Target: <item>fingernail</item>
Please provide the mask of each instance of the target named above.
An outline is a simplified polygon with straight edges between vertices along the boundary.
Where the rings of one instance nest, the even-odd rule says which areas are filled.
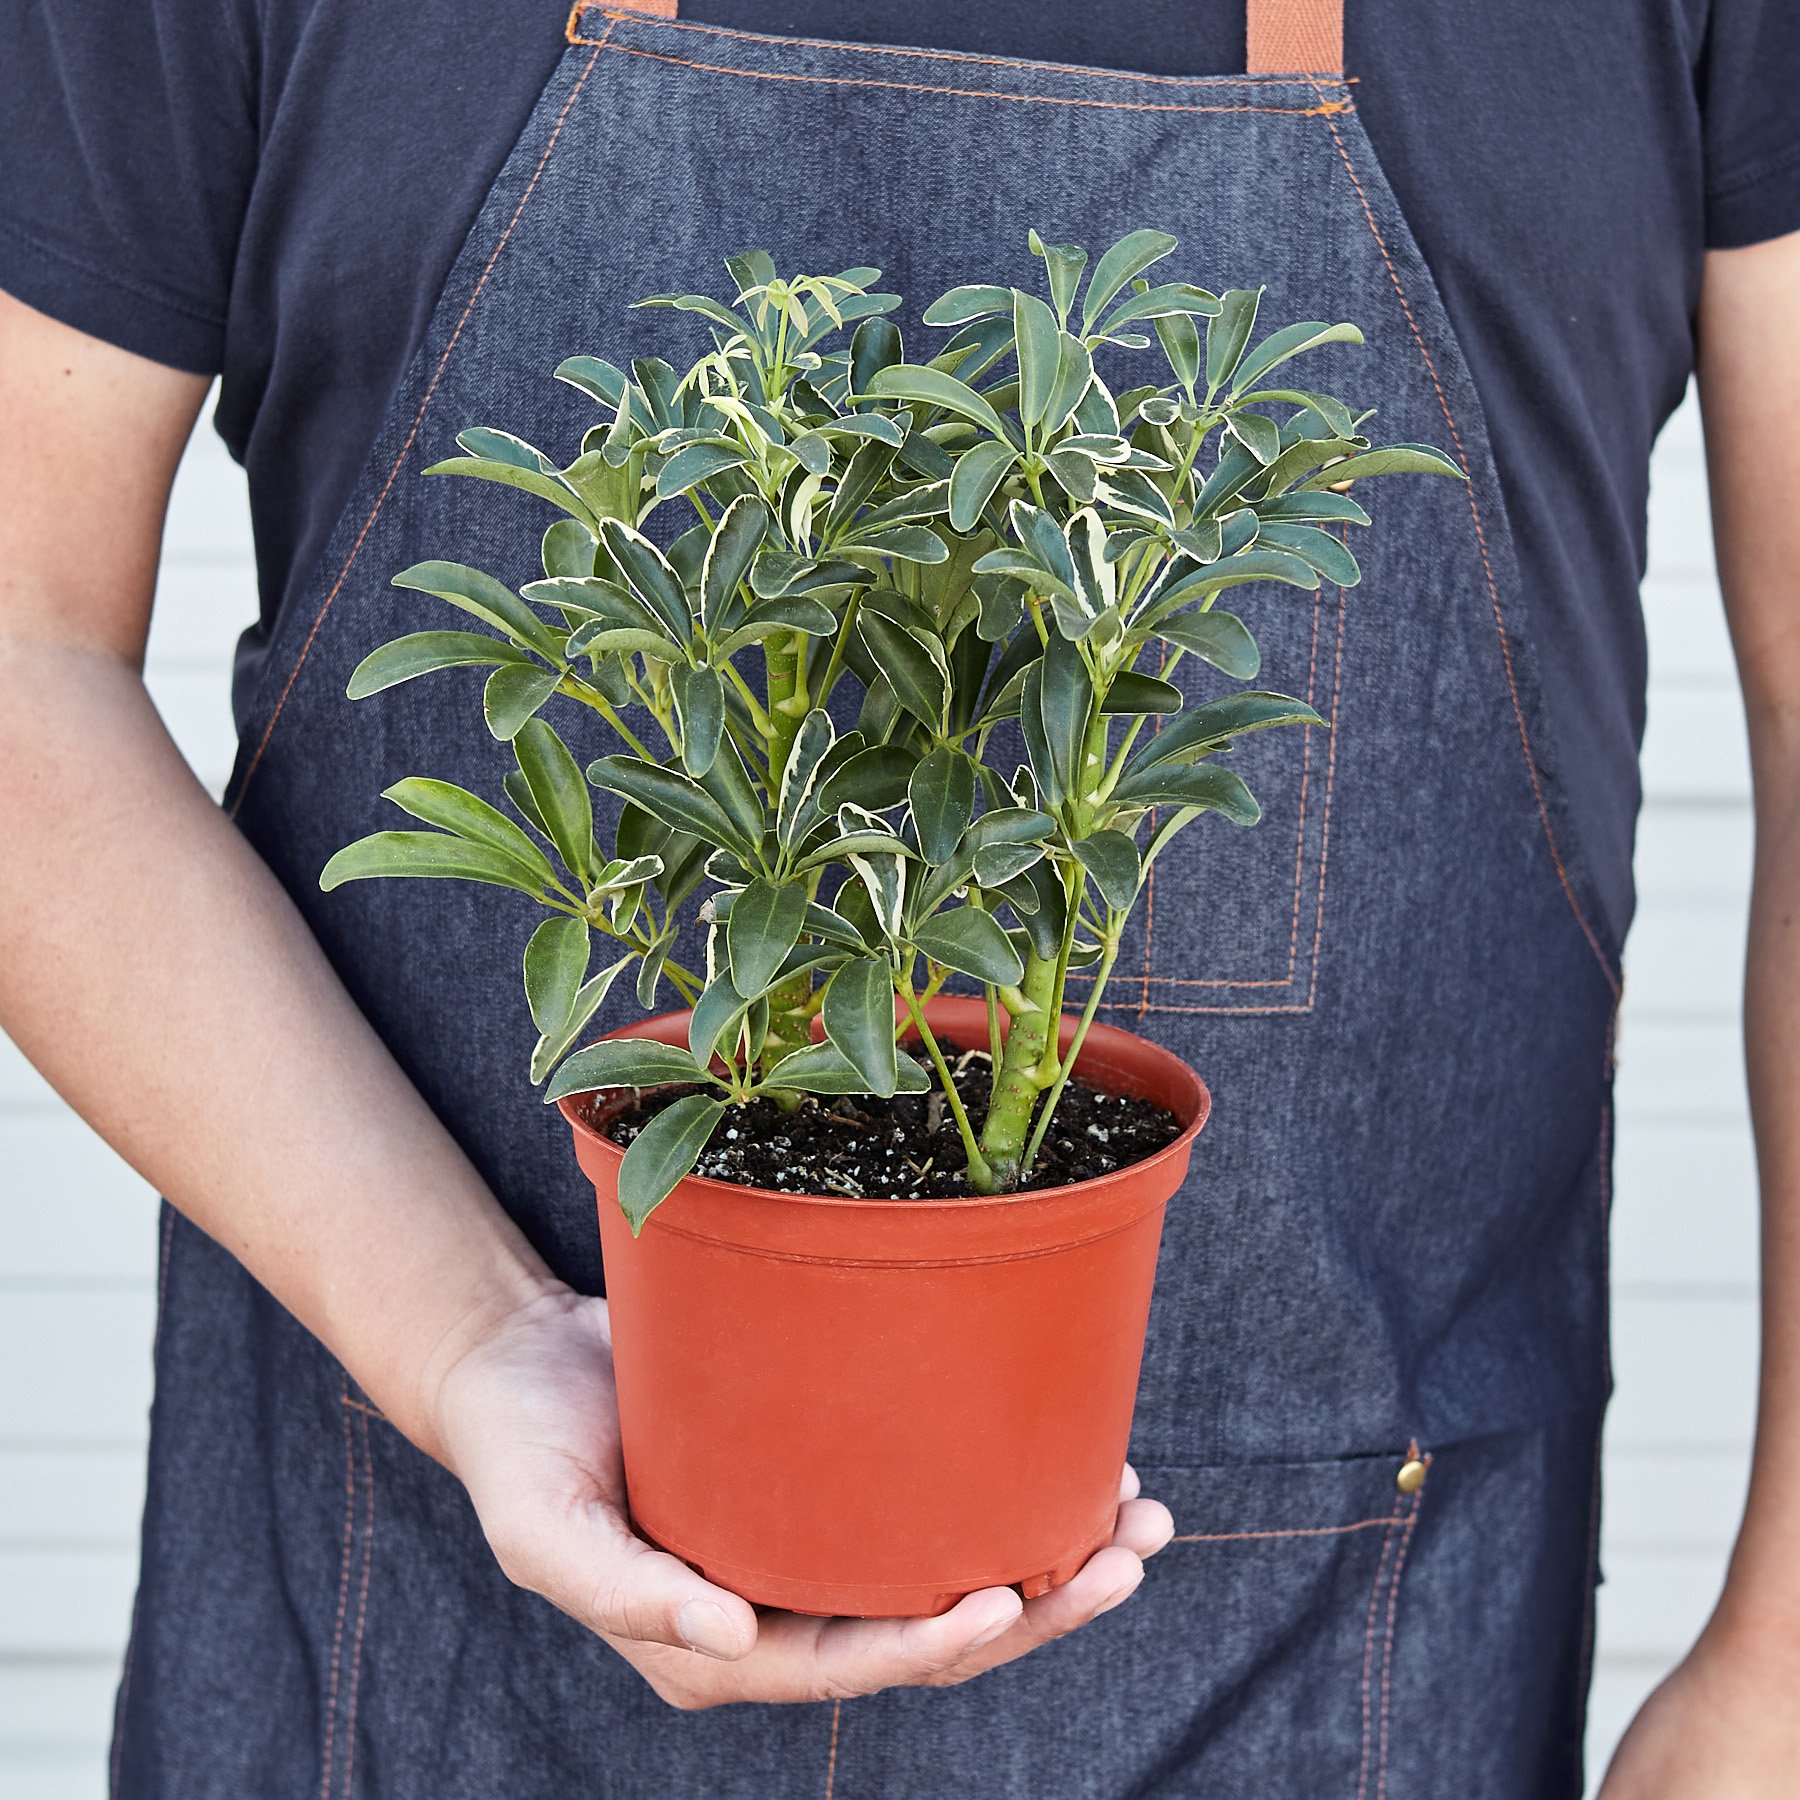
[[[734,1658],[740,1649],[740,1636],[717,1603],[699,1599],[691,1599],[680,1607],[677,1620],[680,1635],[689,1648],[699,1653],[722,1659]]]

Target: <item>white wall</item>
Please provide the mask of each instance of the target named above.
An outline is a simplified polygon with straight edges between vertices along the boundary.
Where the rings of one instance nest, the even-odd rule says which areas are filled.
[[[1754,1378],[1754,1201],[1736,1025],[1748,851],[1745,754],[1712,572],[1697,424],[1690,406],[1667,432],[1657,458],[1648,608],[1654,654],[1647,806],[1641,843],[1642,913],[1631,944],[1623,1032],[1615,1245],[1617,1398],[1607,1450],[1608,1513],[1593,1747],[1603,1757],[1639,1700],[1705,1619],[1742,1494]],[[104,1792],[111,1698],[130,1608],[153,1312],[154,1210],[151,1193],[67,1111],[0,1037],[0,1781],[9,1800],[94,1800]],[[150,650],[150,687],[185,753],[216,793],[229,770],[233,745],[226,695],[230,643],[254,607],[242,478],[203,424],[178,481]]]

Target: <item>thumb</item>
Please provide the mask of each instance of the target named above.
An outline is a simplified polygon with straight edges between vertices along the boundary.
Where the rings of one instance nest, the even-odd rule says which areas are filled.
[[[757,1615],[745,1600],[711,1583],[673,1555],[654,1548],[635,1535],[615,1509],[590,1500],[539,1522],[510,1554],[494,1545],[509,1579],[538,1593],[598,1634],[611,1638],[692,1650],[724,1661],[747,1656],[757,1641]]]

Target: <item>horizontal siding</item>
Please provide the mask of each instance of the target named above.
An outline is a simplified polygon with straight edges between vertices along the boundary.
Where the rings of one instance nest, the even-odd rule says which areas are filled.
[[[1698,434],[1691,407],[1666,432],[1655,466],[1651,570],[1643,591],[1653,675],[1638,858],[1640,914],[1629,949],[1621,1033],[1614,1246],[1616,1402],[1607,1444],[1604,1567],[1591,1745],[1601,1757],[1708,1613],[1744,1491],[1755,1366],[1755,1194],[1737,1019],[1750,844],[1745,738],[1713,576]],[[14,1375],[0,1392],[0,1787],[10,1800],[97,1800],[103,1791],[112,1691],[129,1609],[147,1413],[156,1249],[155,1201],[145,1184],[68,1113],[13,1046],[0,1042],[0,1363]],[[192,766],[216,793],[234,756],[227,677],[234,638],[255,616],[255,578],[240,476],[204,428],[185,462],[173,501],[147,667],[154,698]]]

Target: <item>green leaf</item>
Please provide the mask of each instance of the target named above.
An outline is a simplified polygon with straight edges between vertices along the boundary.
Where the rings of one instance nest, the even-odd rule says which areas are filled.
[[[955,377],[938,370],[915,365],[896,365],[878,371],[871,380],[866,397],[903,400],[950,411],[981,425],[999,440],[1011,441],[1001,418],[988,401]]]
[[[552,503],[591,527],[597,522],[592,511],[560,477],[488,458],[463,456],[444,460],[425,469],[427,475],[449,474],[485,480],[520,489]]]
[[[698,1065],[709,1065],[729,1031],[734,1034],[749,1004],[735,989],[728,972],[719,975],[702,991],[691,1012],[689,1027],[689,1050]]]
[[[1093,694],[1092,682],[1078,649],[1058,634],[1052,634],[1037,668],[1040,672],[1036,698],[1042,723],[1043,741],[1048,751],[1055,785],[1062,794],[1077,793],[1082,774],[1082,761]]]
[[[949,485],[949,517],[953,529],[966,533],[974,530],[982,514],[1001,482],[1017,460],[1017,453],[1009,443],[984,438],[958,457]]]
[[[608,1038],[577,1052],[562,1065],[543,1097],[546,1105],[572,1094],[615,1088],[643,1088],[702,1081],[707,1077],[687,1049],[642,1038]]]
[[[814,793],[821,769],[836,743],[835,728],[827,712],[815,706],[803,719],[781,775],[777,801],[777,836],[784,849],[792,849],[817,815]]]
[[[541,1034],[550,1035],[565,1025],[587,973],[591,950],[590,928],[584,919],[559,915],[542,921],[528,942],[523,957],[523,977],[530,1013]]]
[[[670,563],[650,540],[618,520],[607,519],[600,528],[606,546],[635,595],[654,612],[679,643],[686,643],[691,634],[693,621],[686,593]]]
[[[1128,909],[1136,898],[1142,872],[1140,855],[1135,841],[1123,832],[1108,829],[1072,843],[1073,853],[1094,878],[1102,896],[1113,910],[1122,912]]]
[[[1371,521],[1367,512],[1349,496],[1322,490],[1309,490],[1258,501],[1255,508],[1261,520],[1339,523],[1367,526]]]
[[[1122,800],[1134,776],[1160,765],[1178,762],[1207,752],[1255,731],[1292,725],[1322,726],[1326,723],[1312,707],[1292,697],[1270,692],[1249,690],[1208,701],[1187,711],[1136,752],[1126,764],[1123,778],[1113,795]]]
[[[1034,430],[1043,421],[1060,360],[1060,333],[1056,316],[1043,300],[1015,289],[1013,296],[1014,327],[1020,384],[1019,415],[1026,428]]]
[[[1237,616],[1228,613],[1186,611],[1160,621],[1156,627],[1158,636],[1195,654],[1235,680],[1252,680],[1260,670],[1260,651],[1248,627]]]
[[[1176,765],[1151,768],[1121,783],[1113,796],[1114,802],[1135,806],[1171,806],[1194,811],[1217,811],[1241,826],[1257,824],[1262,811],[1248,788],[1237,774],[1213,762],[1195,765]]]
[[[950,686],[948,666],[936,641],[866,609],[857,620],[857,629],[867,652],[886,678],[900,704],[934,731],[941,729]]]
[[[440,668],[462,666],[519,665],[536,668],[529,657],[509,642],[483,634],[455,631],[431,631],[407,635],[382,645],[365,657],[351,674],[346,694],[355,701]]]
[[[649,1216],[692,1170],[725,1112],[726,1102],[707,1094],[697,1093],[681,1097],[653,1117],[628,1147],[619,1169],[619,1203],[637,1236]]]
[[[1218,592],[1227,587],[1253,581],[1273,580],[1310,590],[1319,587],[1318,572],[1301,559],[1285,551],[1254,549],[1226,557],[1180,576],[1167,588],[1154,593],[1142,617],[1157,621],[1187,603]]]
[[[894,1093],[897,1080],[894,1021],[894,987],[890,966],[883,960],[858,957],[842,965],[829,980],[822,1002],[823,1026],[831,1043],[835,1045],[871,1094],[886,1099]]]
[[[1304,321],[1280,329],[1269,335],[1239,364],[1233,382],[1233,393],[1240,393],[1252,387],[1274,367],[1311,348],[1333,342],[1364,343],[1363,333],[1353,324]]]
[[[858,751],[830,773],[817,793],[817,806],[824,815],[835,817],[839,807],[849,801],[871,812],[881,812],[906,800],[911,773],[919,760],[914,752],[898,745],[882,744]]]
[[[1288,551],[1319,572],[1323,579],[1343,587],[1355,586],[1360,580],[1361,572],[1355,557],[1339,539],[1313,525],[1264,520],[1259,530],[1258,543]]]
[[[417,563],[392,578],[392,585],[431,594],[480,619],[553,663],[562,663],[560,641],[524,600],[490,575],[464,565],[438,561]]]
[[[1272,464],[1282,450],[1280,429],[1272,419],[1254,412],[1234,411],[1226,415],[1227,430],[1265,466]]]
[[[1045,260],[1052,299],[1059,321],[1066,322],[1088,259],[1086,249],[1075,244],[1047,244],[1034,228],[1028,232],[1028,246],[1032,253]]]
[[[540,898],[543,884],[535,884],[515,859],[487,845],[436,832],[387,831],[373,834],[339,850],[327,863],[319,878],[322,891],[329,892],[351,880],[385,877],[411,877],[464,879],[508,888]]]
[[[1176,248],[1178,240],[1169,234],[1151,230],[1139,230],[1129,234],[1106,251],[1094,269],[1083,304],[1082,329],[1087,334],[1113,298],[1133,279]]]
[[[429,778],[413,777],[403,779],[384,790],[383,797],[417,819],[491,848],[513,859],[543,887],[555,880],[552,866],[534,841],[509,818],[481,798],[454,784]]]
[[[870,1093],[870,1086],[857,1069],[834,1043],[827,1041],[804,1046],[780,1060],[763,1076],[762,1088],[788,1088],[829,1095]],[[900,1056],[896,1058],[896,1092],[921,1093],[929,1091],[930,1081],[912,1057]]]
[[[1153,324],[1173,373],[1186,392],[1191,396],[1198,380],[1202,355],[1200,335],[1192,315],[1182,312],[1156,317]]]
[[[655,493],[659,500],[678,496],[728,470],[743,466],[749,459],[741,449],[710,443],[695,443],[681,447],[663,463],[656,476]]]
[[[726,934],[732,981],[739,994],[749,1000],[764,992],[798,939],[805,922],[806,896],[804,887],[758,879],[737,894],[730,908]]]
[[[990,285],[964,285],[949,290],[928,306],[923,315],[923,322],[930,326],[957,326],[992,314],[1009,312],[1013,304],[1013,291],[1009,288]]]
[[[923,921],[911,934],[912,944],[930,959],[988,984],[1014,985],[1023,977],[1024,965],[1008,934],[991,915],[973,906],[963,906]]]
[[[702,776],[713,766],[724,731],[726,712],[726,694],[723,681],[716,669],[678,664],[670,669],[670,686],[680,720],[682,765],[689,774]]]
[[[555,690],[561,678],[560,671],[536,666],[507,665],[494,670],[484,686],[483,709],[488,728],[496,740],[510,741],[526,721],[535,715]]]
[[[621,754],[604,757],[589,766],[588,778],[594,785],[627,798],[654,815],[700,836],[711,845],[728,847],[747,857],[754,854],[756,846],[739,828],[722,804],[692,779],[674,769],[648,763],[633,756]]]
[[[1168,715],[1180,711],[1184,700],[1181,690],[1169,682],[1141,671],[1125,670],[1115,676],[1102,701],[1102,712],[1109,714],[1136,715]]]
[[[616,408],[623,396],[628,381],[622,371],[603,359],[587,356],[575,356],[565,359],[554,371],[554,377],[576,387],[609,408]]]
[[[1261,298],[1261,290],[1231,289],[1221,296],[1221,312],[1209,321],[1206,336],[1206,381],[1209,395],[1229,381],[1243,354],[1253,327]]]
[[[896,525],[883,529],[859,534],[846,542],[846,547],[854,547],[901,560],[928,565],[940,564],[948,560],[949,550],[937,533],[927,527],[915,525]]]
[[[594,852],[591,796],[580,769],[556,732],[539,717],[526,722],[513,739],[515,759],[566,868],[585,882],[589,875]]]
[[[758,496],[746,494],[732,500],[720,517],[712,534],[703,563],[700,584],[703,620],[709,631],[723,621],[728,606],[747,575],[752,559],[762,543],[770,522],[767,508]]]
[[[542,1082],[590,1024],[615,981],[634,958],[628,954],[602,970],[582,984],[575,996],[566,1018],[557,1030],[541,1035],[532,1053],[529,1069],[530,1079],[534,1084]]]
[[[944,744],[931,751],[913,770],[907,789],[922,856],[928,863],[941,863],[952,855],[973,816],[976,787],[976,770],[967,753]]]
[[[1466,480],[1462,467],[1442,452],[1430,446],[1418,444],[1397,444],[1384,446],[1357,453],[1328,465],[1297,485],[1300,491],[1334,486],[1344,481],[1395,473],[1422,473],[1446,475]]]

